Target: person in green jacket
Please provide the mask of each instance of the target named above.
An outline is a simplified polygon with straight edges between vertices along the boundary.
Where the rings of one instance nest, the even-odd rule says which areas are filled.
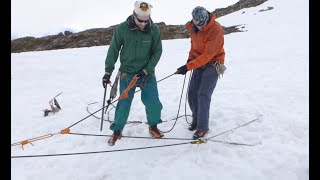
[[[141,88],[141,99],[145,107],[149,129],[149,133],[155,138],[160,138],[164,136],[162,132],[157,128],[157,124],[162,123],[161,116],[162,105],[159,99],[156,76],[155,75],[155,68],[162,54],[162,46],[160,30],[150,17],[152,5],[144,1],[135,1],[133,13],[125,21],[118,25],[114,32],[105,62],[105,73],[102,79],[102,82],[105,89],[110,82],[110,77],[113,71],[120,52],[120,66],[119,70],[120,76],[120,95],[126,89],[136,74],[138,78],[136,85]],[[129,114],[132,101],[134,96],[135,86],[128,92],[128,98],[123,99],[118,101],[115,113],[114,121],[109,128],[113,131],[113,135],[108,141],[109,145],[113,146],[117,140],[121,138],[123,129],[127,121]]]

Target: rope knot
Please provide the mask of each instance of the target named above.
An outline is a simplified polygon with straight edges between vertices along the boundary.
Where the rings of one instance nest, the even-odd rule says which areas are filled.
[[[59,133],[64,134],[70,134],[70,128],[68,128],[61,130],[61,132]]]

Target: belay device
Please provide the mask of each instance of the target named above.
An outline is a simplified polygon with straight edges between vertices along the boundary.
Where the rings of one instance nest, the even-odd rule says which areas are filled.
[[[61,111],[61,107],[56,99],[56,97],[58,97],[61,93],[62,95],[62,92],[60,93],[53,98],[49,101],[49,106],[50,104],[51,109],[47,109],[43,110],[44,114],[44,118],[45,117],[49,115],[49,113],[53,113],[53,114],[59,111],[60,109]]]

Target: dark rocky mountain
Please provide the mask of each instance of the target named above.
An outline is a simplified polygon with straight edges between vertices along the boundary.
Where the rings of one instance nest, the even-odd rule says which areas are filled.
[[[68,31],[62,32],[56,35],[52,35],[38,38],[32,37],[26,37],[15,39],[11,41],[11,53],[15,53],[31,51],[40,51],[49,50],[70,48],[89,47],[94,46],[109,45],[112,37],[113,32],[117,25],[106,28],[97,28],[91,29],[76,33],[73,33]],[[189,38],[188,32],[185,28],[185,25],[167,25],[163,22],[155,23],[159,26],[162,36],[162,40],[172,39],[176,39]],[[229,6],[225,8],[217,9],[211,13],[216,14],[217,18],[240,10],[245,8],[254,7],[260,5],[268,0],[239,0],[236,4]],[[228,27],[223,27],[225,34],[237,32],[244,32],[240,29],[244,28],[245,25],[236,25]],[[274,9],[272,7],[268,7],[268,9],[263,9],[258,12]]]

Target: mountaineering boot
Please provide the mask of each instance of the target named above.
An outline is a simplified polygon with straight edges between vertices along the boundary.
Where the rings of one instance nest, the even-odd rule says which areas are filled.
[[[156,138],[160,138],[164,136],[164,135],[157,127],[157,125],[152,125],[154,126],[149,126],[149,133],[150,133],[152,137]]]
[[[120,141],[122,134],[122,132],[120,131],[114,131],[114,134],[113,132],[112,136],[108,141],[108,145],[112,146],[116,144],[114,143],[119,139]]]
[[[198,138],[204,137],[204,135],[209,131],[201,131],[197,130],[193,135],[193,139],[195,140],[196,139],[200,139]]]

